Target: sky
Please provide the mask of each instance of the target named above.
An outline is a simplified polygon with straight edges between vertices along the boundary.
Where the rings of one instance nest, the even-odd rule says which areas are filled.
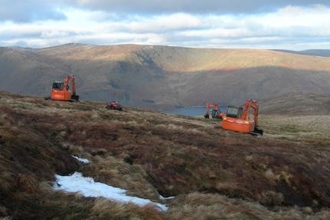
[[[147,199],[131,196],[126,196],[126,190],[119,188],[110,186],[106,184],[100,182],[96,182],[90,177],[84,177],[80,172],[76,172],[71,175],[65,176],[55,175],[56,180],[53,186],[54,190],[61,190],[70,193],[79,193],[86,197],[102,197],[116,202],[123,203],[133,203],[140,206],[152,205],[161,210],[165,211],[168,209],[166,205],[151,201]],[[88,159],[82,158],[76,156],[72,156],[83,164],[91,163]],[[160,199],[165,200],[173,198],[164,198],[160,196]]]
[[[206,48],[238,48],[299,50],[314,49],[330,49],[330,0],[235,0],[106,0],[55,0],[51,1],[41,0],[0,0],[0,47],[15,46],[37,48],[41,48],[73,43],[100,45],[134,44],[157,45]]]

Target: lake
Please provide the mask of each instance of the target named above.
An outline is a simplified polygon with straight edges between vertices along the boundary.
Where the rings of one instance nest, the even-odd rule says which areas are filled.
[[[206,112],[206,107],[204,106],[193,106],[191,107],[186,107],[178,109],[168,112],[167,113],[179,115],[192,116],[194,117],[199,116],[204,116]],[[220,109],[221,112],[225,112],[227,107],[228,106],[221,106]]]

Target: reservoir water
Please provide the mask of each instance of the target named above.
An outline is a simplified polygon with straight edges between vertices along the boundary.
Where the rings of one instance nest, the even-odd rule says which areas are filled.
[[[204,116],[206,112],[206,107],[204,106],[193,106],[191,107],[186,107],[174,110],[174,111],[169,112],[167,113],[174,114],[188,116],[194,116],[192,117],[200,116]],[[228,106],[221,106],[220,109],[221,112],[225,112],[227,107]]]

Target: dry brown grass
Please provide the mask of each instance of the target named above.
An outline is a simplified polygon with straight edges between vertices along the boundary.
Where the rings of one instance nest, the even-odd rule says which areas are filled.
[[[300,116],[270,115],[263,115],[260,120],[261,126],[267,128],[265,132],[265,136],[267,137],[279,139],[289,139],[295,141],[318,141],[321,143],[329,143],[330,139],[329,133],[330,129],[330,115],[306,115]]]
[[[126,204],[122,204],[113,202],[106,199],[101,198],[95,200],[94,205],[92,209],[92,214],[98,219],[131,219],[142,220],[149,219],[160,220],[164,219],[164,214],[159,212],[159,210],[156,210],[154,207],[150,206],[140,207],[136,205],[130,203]]]
[[[310,219],[327,219],[330,211],[322,211],[315,214],[313,212],[310,208],[303,208],[301,209],[297,207],[293,208],[281,207],[277,207],[273,210],[270,210],[260,204],[239,199],[232,199],[224,196],[213,194],[203,194],[194,192],[177,198],[171,205],[172,208],[167,213],[169,219],[235,219],[260,219],[264,220],[271,219]]]
[[[15,219],[40,219],[42,215],[49,219],[117,219],[211,219],[216,218],[243,219],[328,219],[330,200],[328,178],[329,180],[330,155],[327,136],[321,133],[329,131],[326,123],[327,115],[318,119],[311,116],[300,118],[291,117],[278,119],[274,116],[262,116],[260,122],[266,134],[261,138],[230,132],[215,128],[213,121],[168,115],[155,112],[125,108],[123,112],[106,110],[103,103],[73,103],[45,101],[41,99],[3,94],[0,100],[0,174],[0,211],[1,217],[11,217]],[[77,170],[99,181],[127,189],[129,194],[168,204],[169,210],[164,213],[149,207],[141,207],[131,204],[119,204],[103,199],[84,198],[78,194],[69,194],[51,191],[54,174],[69,174]],[[72,155],[89,159],[91,163],[83,164],[74,159]],[[324,139],[318,139],[308,134],[315,128],[319,129],[318,135]],[[176,196],[168,202],[159,200],[159,193],[163,196]]]

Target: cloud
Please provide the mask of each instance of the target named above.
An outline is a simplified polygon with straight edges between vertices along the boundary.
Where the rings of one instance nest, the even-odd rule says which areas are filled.
[[[34,0],[24,1],[20,1],[16,3],[14,1],[4,0],[0,0],[0,21],[8,21],[19,22],[23,23],[26,22],[30,22],[40,20],[62,20],[66,19],[65,15],[58,10],[58,7],[61,7],[61,4],[56,4],[52,1]],[[60,0],[58,3],[62,2]]]
[[[7,17],[6,21],[0,22],[0,46],[10,46],[43,47],[69,43],[104,44],[123,44],[127,43],[171,45],[193,47],[216,47],[221,48],[225,47],[291,49],[330,48],[330,22],[330,7],[325,4],[314,4],[318,1],[290,1],[291,5],[286,5],[284,1],[267,1],[267,6],[263,1],[253,0],[242,2],[237,0],[227,1],[204,0],[203,3],[189,0],[175,1],[169,0],[161,4],[159,0],[151,1],[141,0],[137,3],[129,0],[117,1],[59,0],[55,4],[40,0],[31,0],[31,5],[19,4],[16,11],[10,16],[2,12],[4,7],[0,7],[0,18]],[[0,6],[3,6],[6,1],[0,0]],[[258,11],[258,13],[248,13],[251,11]],[[277,9],[276,5],[284,5]],[[13,5],[8,7],[14,9]],[[19,15],[19,11],[24,13]],[[221,10],[217,11],[220,6]]]
[[[111,12],[143,13],[176,13],[180,12],[191,13],[214,13],[218,14],[253,13],[260,13],[260,12],[276,10],[278,8],[284,7],[288,4],[288,0],[272,0],[268,1],[260,0],[250,0],[246,1],[236,0],[205,0],[201,1],[189,0],[165,0],[167,1],[159,0],[138,0],[140,1],[132,0],[120,0],[122,1],[114,0],[71,0],[71,3],[81,7],[96,10],[105,10]],[[329,2],[322,0],[291,0],[289,4],[300,6],[320,4],[329,4]]]
[[[131,32],[140,33],[147,33],[151,32],[156,33],[164,32],[164,30],[168,31],[179,30],[183,30],[193,28],[197,28],[202,26],[202,20],[198,17],[189,14],[179,13],[167,15],[162,15],[147,17],[136,16],[125,18],[128,20],[123,20],[119,22],[114,22],[115,26],[118,30],[123,30]]]
[[[146,15],[182,13],[193,14],[241,14],[262,13],[274,11],[280,8],[287,6],[289,1],[283,0],[272,0],[268,1],[260,0],[247,0],[249,1],[233,0],[229,1],[225,0],[205,0],[201,1],[189,0],[165,0],[167,1],[159,0],[119,0],[60,0],[52,1],[36,0],[22,1],[14,0],[16,3],[11,0],[0,0],[0,21],[28,22],[40,20],[61,20],[66,19],[65,15],[60,10],[64,8],[73,8],[91,11],[101,11],[112,14],[133,15]],[[325,0],[291,0],[289,4],[299,6],[325,5],[329,6],[330,2]]]

